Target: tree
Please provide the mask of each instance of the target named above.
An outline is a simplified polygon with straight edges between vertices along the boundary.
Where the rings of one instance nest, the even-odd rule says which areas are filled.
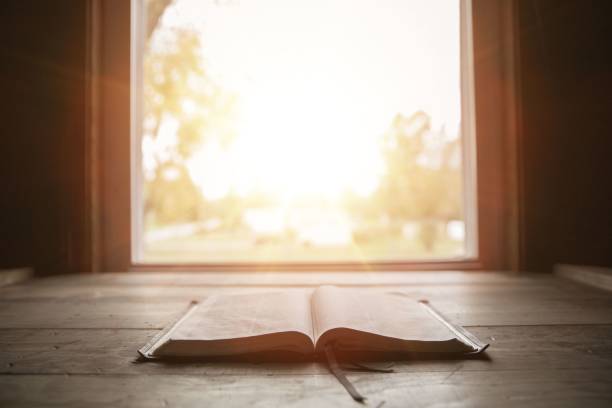
[[[420,110],[407,118],[399,114],[394,119],[384,138],[383,152],[386,165],[386,171],[378,190],[376,199],[381,211],[387,215],[392,222],[399,224],[411,221],[420,222],[419,238],[426,249],[432,251],[437,237],[436,222],[460,218],[461,212],[461,175],[458,166],[453,165],[453,160],[459,151],[460,145],[457,139],[444,143],[442,147],[436,147],[435,152],[439,157],[436,164],[427,163],[428,153],[426,138],[432,137],[430,116]]]
[[[187,161],[204,142],[214,138],[224,146],[235,137],[232,122],[237,98],[218,86],[209,76],[203,62],[199,33],[179,28],[162,26],[163,15],[173,3],[169,0],[148,0],[147,5],[148,17],[146,50],[144,60],[144,87],[143,132],[145,138],[158,139],[163,124],[172,121],[177,125],[175,142],[168,151],[156,155],[152,177],[145,178],[144,195],[146,218],[155,224],[167,224],[198,220],[205,204],[202,194],[192,181],[186,166]],[[170,196],[181,197],[183,204],[169,205],[177,200]]]
[[[146,36],[148,41],[159,24],[159,20],[167,8],[174,0],[146,0],[145,6],[147,13],[147,17]]]

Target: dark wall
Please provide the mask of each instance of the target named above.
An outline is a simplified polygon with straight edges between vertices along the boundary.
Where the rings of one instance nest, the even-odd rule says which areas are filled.
[[[520,0],[519,5],[521,99],[522,105],[520,174],[522,190],[522,233],[523,265],[526,269],[536,271],[549,271],[555,262],[612,266],[612,1]]]
[[[81,0],[60,0],[46,1],[24,0],[3,0],[0,6],[0,127],[2,135],[0,145],[0,268],[34,266],[38,274],[76,271],[82,267],[84,230],[87,225],[85,213],[85,110],[86,2]]]

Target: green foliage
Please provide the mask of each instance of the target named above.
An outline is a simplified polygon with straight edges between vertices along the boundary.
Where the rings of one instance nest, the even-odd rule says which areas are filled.
[[[384,136],[382,149],[386,168],[378,189],[373,196],[366,199],[360,199],[353,197],[347,199],[347,209],[360,217],[363,227],[355,232],[354,237],[357,241],[368,242],[384,233],[399,235],[405,223],[412,222],[419,224],[417,237],[426,251],[431,253],[438,239],[440,224],[455,219],[460,219],[462,211],[461,176],[460,166],[452,161],[460,154],[459,139],[444,142],[443,146],[436,146],[438,157],[438,163],[427,163],[427,138],[432,137],[430,116],[423,112],[417,112],[408,118],[398,114],[393,120],[389,129]]]
[[[225,145],[235,137],[232,120],[236,105],[236,97],[216,86],[206,72],[200,53],[200,40],[197,33],[184,30],[164,30],[164,34],[168,34],[168,38],[155,48],[151,47],[146,54],[144,64],[144,92],[145,110],[144,115],[147,125],[144,132],[156,137],[163,118],[171,117],[177,120],[180,125],[176,150],[177,158],[184,160],[188,159],[207,137],[214,137]]]
[[[144,191],[146,222],[156,226],[215,220],[223,231],[240,231],[246,228],[242,223],[242,212],[247,208],[268,207],[275,204],[268,197],[255,194],[248,197],[239,197],[232,193],[216,201],[206,201],[188,173],[186,164],[203,143],[214,141],[225,147],[236,137],[235,128],[237,105],[237,97],[218,86],[210,76],[201,53],[200,35],[192,31],[158,26],[171,0],[146,0],[151,10],[148,26],[149,41],[144,60],[144,134],[154,139],[158,137],[160,128],[165,120],[172,119],[177,124],[176,141],[165,154],[157,156],[154,174],[145,181]],[[437,135],[432,132],[431,119],[425,112],[419,111],[408,117],[397,114],[383,138],[381,147],[385,164],[385,172],[375,193],[368,197],[362,197],[346,192],[342,204],[357,226],[353,232],[354,241],[375,243],[382,238],[398,237],[406,223],[417,223],[420,227],[416,236],[425,250],[431,253],[439,239],[440,225],[450,220],[462,218],[461,167],[458,162],[460,155],[460,139],[447,140],[439,137],[435,148],[431,148],[432,139]],[[438,158],[433,162],[427,158],[433,149]]]
[[[155,171],[155,176],[152,182],[146,183],[144,187],[146,222],[156,225],[165,225],[180,222],[190,222],[199,221],[200,215],[202,198],[198,188],[194,184],[188,174],[185,166],[180,163],[166,161],[158,166]]]
[[[144,133],[155,139],[164,120],[173,119],[178,123],[175,145],[162,157],[156,157],[156,166],[154,176],[146,181],[144,192],[146,218],[153,220],[157,224],[168,224],[196,220],[204,205],[203,198],[191,179],[185,164],[198,148],[208,140],[215,139],[223,146],[228,144],[235,136],[232,120],[236,109],[236,97],[217,86],[209,76],[203,62],[199,35],[193,31],[157,27],[157,31],[151,28],[148,48],[143,61],[144,68]],[[150,1],[154,12],[152,17],[157,25],[170,1]],[[171,182],[164,176],[169,172],[173,174]]]
[[[460,187],[461,176],[459,167],[451,164],[453,154],[459,147],[457,140],[445,143],[439,165],[428,165],[423,162],[427,137],[431,137],[431,122],[429,116],[423,112],[418,112],[407,118],[397,115],[385,136],[383,149],[386,166],[386,171],[378,191],[382,209],[391,219],[406,221],[429,219],[447,220],[461,218],[461,200]]]

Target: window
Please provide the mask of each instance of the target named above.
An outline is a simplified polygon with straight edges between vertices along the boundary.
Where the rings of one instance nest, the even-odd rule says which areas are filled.
[[[516,173],[512,170],[514,150],[513,8],[507,2],[456,0],[433,2],[359,2],[135,0],[130,3],[113,0],[98,3],[92,69],[100,82],[92,85],[92,106],[99,106],[96,128],[99,148],[90,154],[99,164],[92,188],[94,248],[92,257],[100,270],[145,269],[251,269],[255,267],[365,269],[490,269],[507,267],[517,255]]]
[[[460,0],[420,1],[329,1],[149,0],[136,7],[141,25],[136,42],[135,77],[139,85],[135,94],[136,148],[136,203],[133,214],[135,233],[134,260],[145,263],[306,262],[359,262],[458,259],[475,256],[475,220],[471,211],[474,179],[468,151],[472,149],[471,100],[461,95],[471,91],[470,73],[461,71],[462,41],[469,26],[461,24]]]

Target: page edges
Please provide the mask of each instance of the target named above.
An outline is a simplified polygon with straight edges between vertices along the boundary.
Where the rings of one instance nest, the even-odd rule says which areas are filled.
[[[473,348],[473,352],[468,354],[479,354],[488,348],[489,344],[481,342],[478,338],[461,326],[453,323],[436,309],[434,308],[428,300],[419,300],[418,303],[420,304],[434,317],[450,330],[459,340]]]
[[[163,329],[159,332],[142,347],[138,351],[140,357],[146,360],[157,359],[152,353],[163,344],[163,343],[169,336],[174,329],[183,321],[200,305],[200,301],[192,300],[185,311],[179,315]]]

